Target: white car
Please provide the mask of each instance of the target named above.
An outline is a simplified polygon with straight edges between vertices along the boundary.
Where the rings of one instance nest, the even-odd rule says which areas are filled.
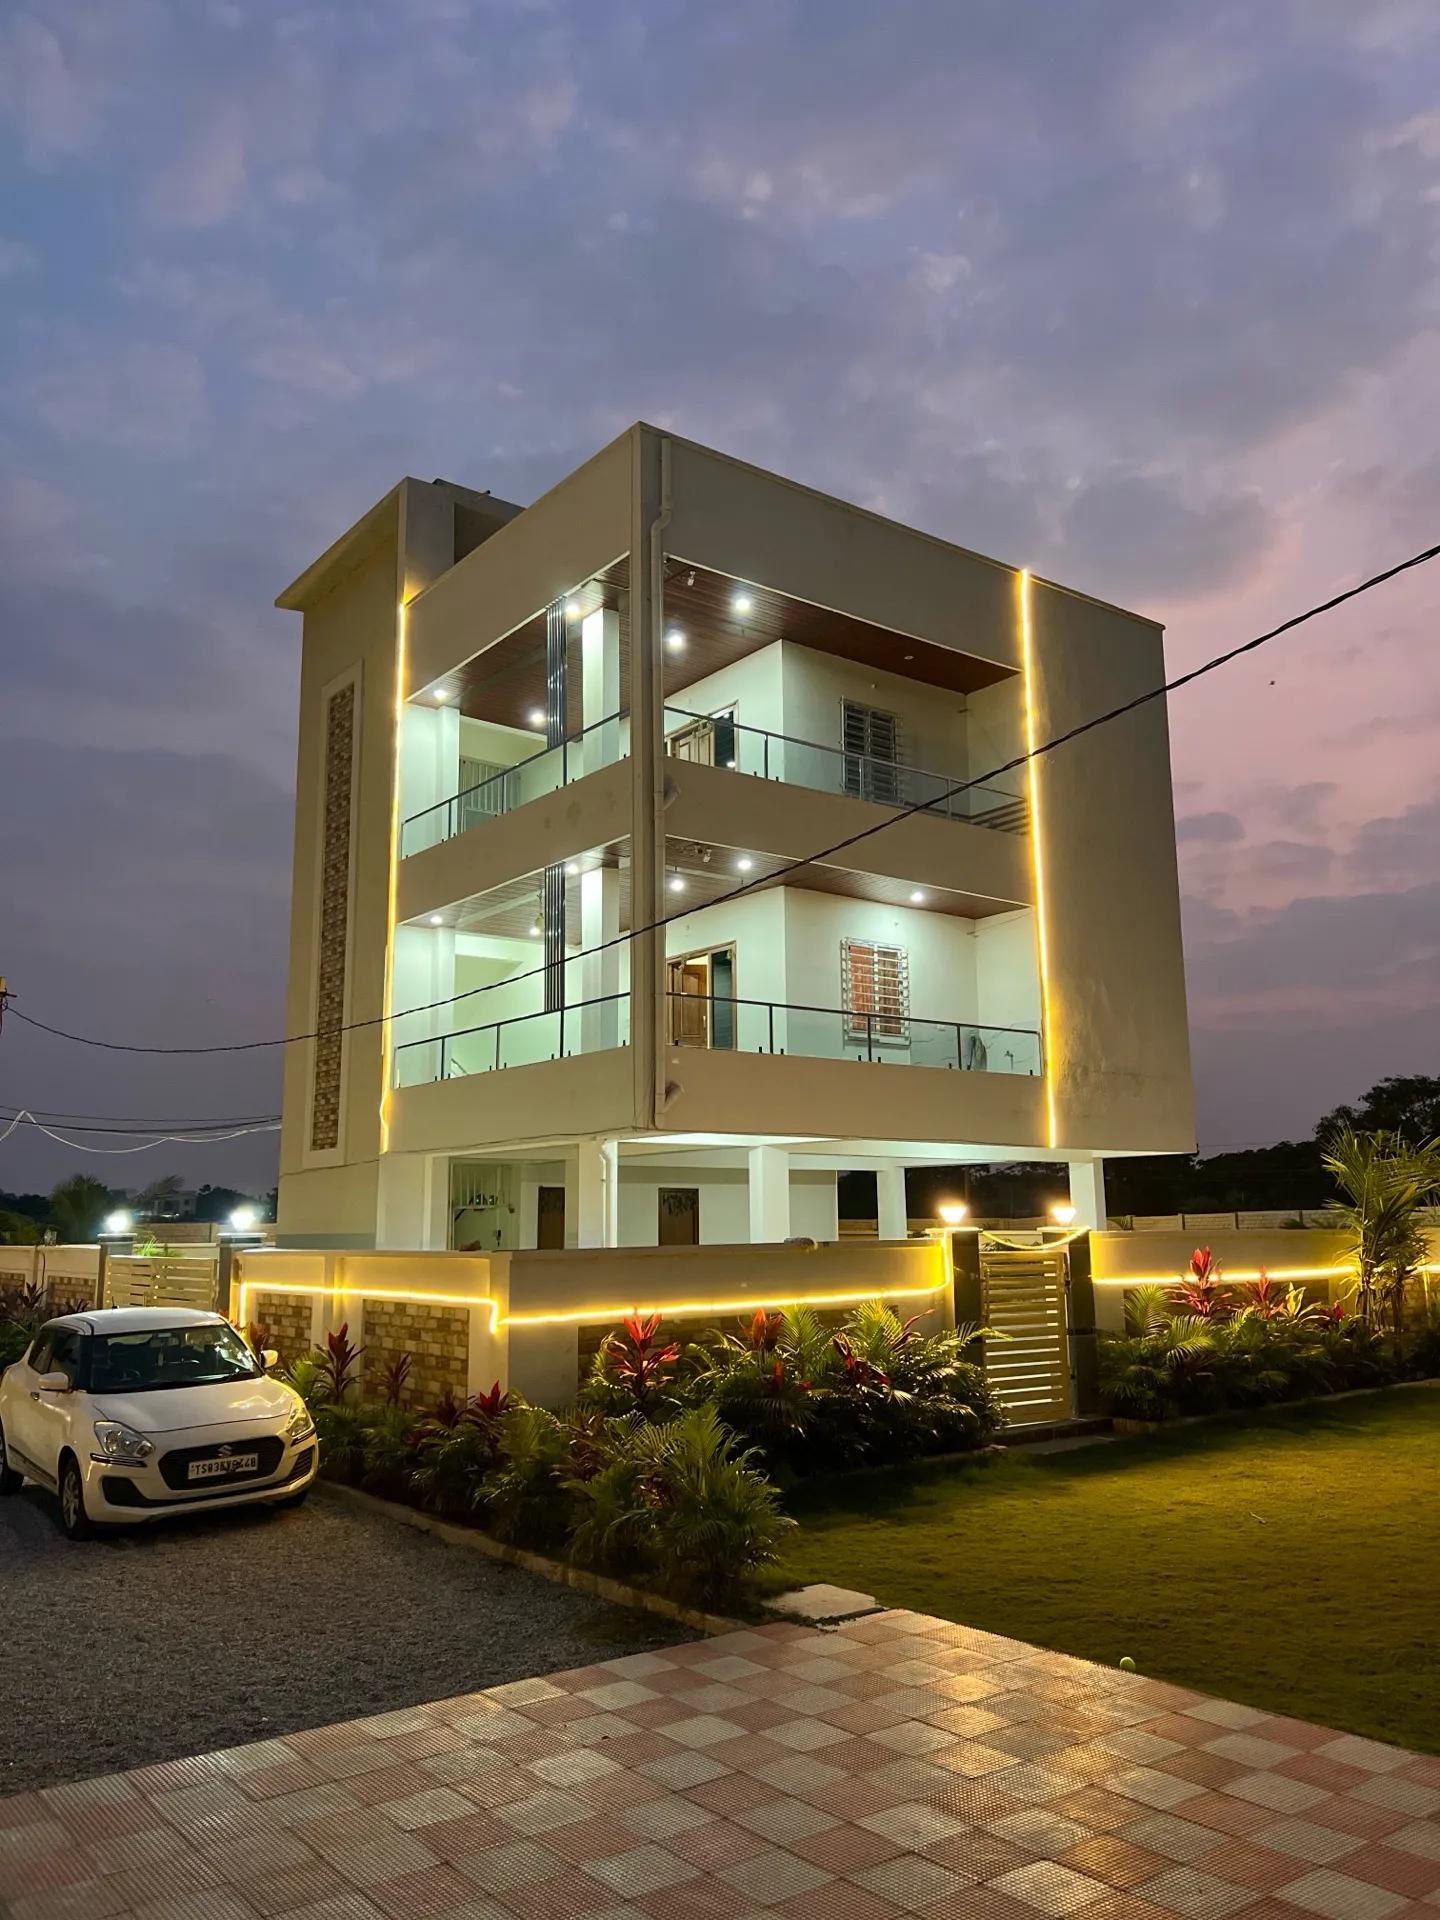
[[[24,1357],[0,1374],[0,1494],[14,1494],[28,1477],[57,1492],[64,1531],[79,1540],[106,1522],[150,1521],[200,1506],[207,1509],[262,1503],[300,1504],[318,1472],[318,1445],[311,1415],[297,1392],[266,1374],[274,1355],[258,1360],[227,1321],[216,1313],[182,1309],[140,1308],[78,1311],[42,1326]]]

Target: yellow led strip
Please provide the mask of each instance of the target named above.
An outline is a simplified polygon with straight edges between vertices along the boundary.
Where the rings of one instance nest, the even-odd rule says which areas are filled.
[[[1055,1024],[1051,999],[1045,865],[1039,786],[1035,671],[1031,607],[1031,573],[1023,568],[1016,576],[1017,611],[1021,645],[1030,834],[1035,891],[1035,923],[1037,960],[1041,997],[1042,1041],[1047,1120],[1047,1143],[1052,1149],[1059,1145],[1055,1085]]]
[[[1357,1276],[1359,1268],[1353,1263],[1340,1262],[1329,1266],[1305,1267],[1278,1267],[1265,1269],[1265,1278],[1272,1280],[1334,1279]],[[1123,1275],[1094,1275],[1094,1284],[1115,1286],[1163,1285],[1180,1286],[1191,1276],[1179,1270],[1166,1273]],[[1226,1268],[1217,1278],[1217,1285],[1257,1282],[1261,1277],[1259,1269],[1245,1270]],[[1440,1273],[1440,1262],[1420,1263],[1410,1271],[1421,1274]]]
[[[800,1305],[819,1307],[856,1304],[873,1299],[928,1298],[944,1290],[949,1278],[943,1275],[939,1281],[917,1288],[870,1288],[853,1292],[783,1296],[752,1295],[726,1300],[650,1303],[600,1304],[546,1313],[501,1314],[498,1302],[488,1296],[441,1294],[360,1284],[337,1286],[270,1280],[247,1280],[240,1283],[237,1310],[242,1325],[246,1322],[248,1302],[257,1294],[321,1296],[384,1300],[490,1309],[490,1333],[501,1327],[578,1324],[622,1319],[633,1313],[688,1316]]]
[[[408,622],[407,605],[402,599],[397,609],[394,715],[395,734],[392,767],[392,797],[387,893],[386,940],[384,962],[381,1036],[381,1090],[379,1110],[379,1146],[382,1153],[388,1151],[389,1143],[393,1046],[392,1023],[395,930],[397,909],[402,757]]]

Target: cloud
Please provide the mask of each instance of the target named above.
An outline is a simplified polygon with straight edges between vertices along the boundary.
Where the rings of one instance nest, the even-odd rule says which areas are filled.
[[[1375,818],[1364,823],[1354,835],[1345,857],[1346,870],[1355,883],[1375,892],[1389,886],[1440,879],[1440,797],[1411,805],[1398,815]]]
[[[112,352],[92,342],[83,347],[77,343],[44,366],[29,382],[28,400],[35,414],[63,441],[104,445],[139,454],[174,457],[192,452],[204,437],[211,417],[204,366],[195,352],[172,343],[135,341]]]
[[[226,221],[242,207],[248,183],[245,131],[240,117],[234,110],[224,111],[204,125],[177,156],[153,178],[145,195],[146,210],[153,220],[189,228],[209,228]]]
[[[1182,817],[1176,821],[1176,838],[1182,844],[1193,843],[1205,846],[1232,846],[1245,838],[1244,825],[1234,813],[1216,810]]]

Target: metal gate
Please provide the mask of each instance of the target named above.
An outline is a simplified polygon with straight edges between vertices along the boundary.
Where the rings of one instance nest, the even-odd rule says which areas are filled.
[[[1068,1419],[1072,1411],[1068,1317],[1068,1256],[1064,1249],[1037,1244],[1021,1247],[990,1244],[980,1235],[980,1270],[984,1323],[1003,1337],[985,1342],[985,1369],[1011,1424],[1020,1425]]]

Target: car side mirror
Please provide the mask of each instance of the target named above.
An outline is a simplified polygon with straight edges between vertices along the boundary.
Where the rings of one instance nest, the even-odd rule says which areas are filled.
[[[67,1393],[73,1390],[73,1382],[68,1374],[58,1369],[39,1376],[36,1385],[36,1391],[58,1393]]]
[[[273,1349],[263,1349],[260,1356],[263,1369],[268,1373],[278,1365],[280,1358],[279,1350]]]

